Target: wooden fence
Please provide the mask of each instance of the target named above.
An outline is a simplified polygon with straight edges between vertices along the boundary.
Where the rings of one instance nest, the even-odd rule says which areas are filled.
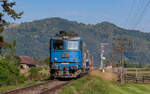
[[[126,84],[127,83],[129,82],[142,83],[150,83],[150,69],[148,68],[127,68],[123,71],[126,71],[124,73],[125,77],[124,75],[125,79]]]
[[[121,74],[122,72],[124,76],[124,80],[127,84],[128,82],[143,83],[150,83],[150,69],[148,68],[126,68],[122,69],[121,67],[117,68],[113,68],[112,72],[115,73],[117,73],[121,80]]]
[[[143,75],[137,76],[133,74],[125,74],[125,81],[126,83],[130,82],[141,83],[150,83],[150,74],[149,76],[147,75]]]

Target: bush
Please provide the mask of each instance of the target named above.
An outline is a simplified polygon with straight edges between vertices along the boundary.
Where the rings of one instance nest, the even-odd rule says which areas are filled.
[[[29,79],[32,80],[41,80],[42,78],[40,72],[39,72],[41,69],[37,67],[32,67],[29,71]]]
[[[49,66],[45,66],[44,68],[45,70],[49,70]]]
[[[34,81],[41,80],[45,80],[49,79],[50,75],[49,74],[49,68],[46,66],[42,67],[32,67],[29,71],[29,77],[27,77],[31,80],[36,80]]]
[[[0,83],[1,87],[3,85],[12,85],[24,82],[25,79],[26,78],[20,75],[20,71],[18,67],[14,64],[10,63],[9,61],[5,59],[1,59],[0,62]]]

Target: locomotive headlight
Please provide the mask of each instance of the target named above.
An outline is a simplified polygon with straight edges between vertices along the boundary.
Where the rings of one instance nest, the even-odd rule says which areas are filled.
[[[73,61],[76,61],[76,58],[73,58]]]
[[[56,61],[57,59],[55,56],[54,60]]]

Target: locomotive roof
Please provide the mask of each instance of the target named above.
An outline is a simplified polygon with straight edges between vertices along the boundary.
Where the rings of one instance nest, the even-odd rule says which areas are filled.
[[[66,31],[68,32],[64,31],[60,31],[60,32],[56,34],[56,35],[51,38],[54,39],[66,39],[75,40],[79,40],[80,38],[78,34],[72,31]]]
[[[52,37],[52,39],[63,40],[80,40],[82,38],[78,37],[72,37],[65,36],[61,37]]]

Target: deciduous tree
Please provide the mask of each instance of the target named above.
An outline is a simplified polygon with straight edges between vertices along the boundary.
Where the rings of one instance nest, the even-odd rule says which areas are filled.
[[[24,12],[21,12],[17,13],[13,8],[16,4],[16,2],[11,2],[7,0],[0,0],[1,4],[2,11],[0,11],[0,33],[3,32],[5,27],[9,25],[9,22],[3,17],[7,17],[6,16],[10,18],[11,20],[11,18],[15,20],[18,19],[20,19],[23,13]],[[1,49],[7,47],[8,47],[9,44],[6,42],[4,40],[2,36],[0,36],[0,55],[1,53]]]

